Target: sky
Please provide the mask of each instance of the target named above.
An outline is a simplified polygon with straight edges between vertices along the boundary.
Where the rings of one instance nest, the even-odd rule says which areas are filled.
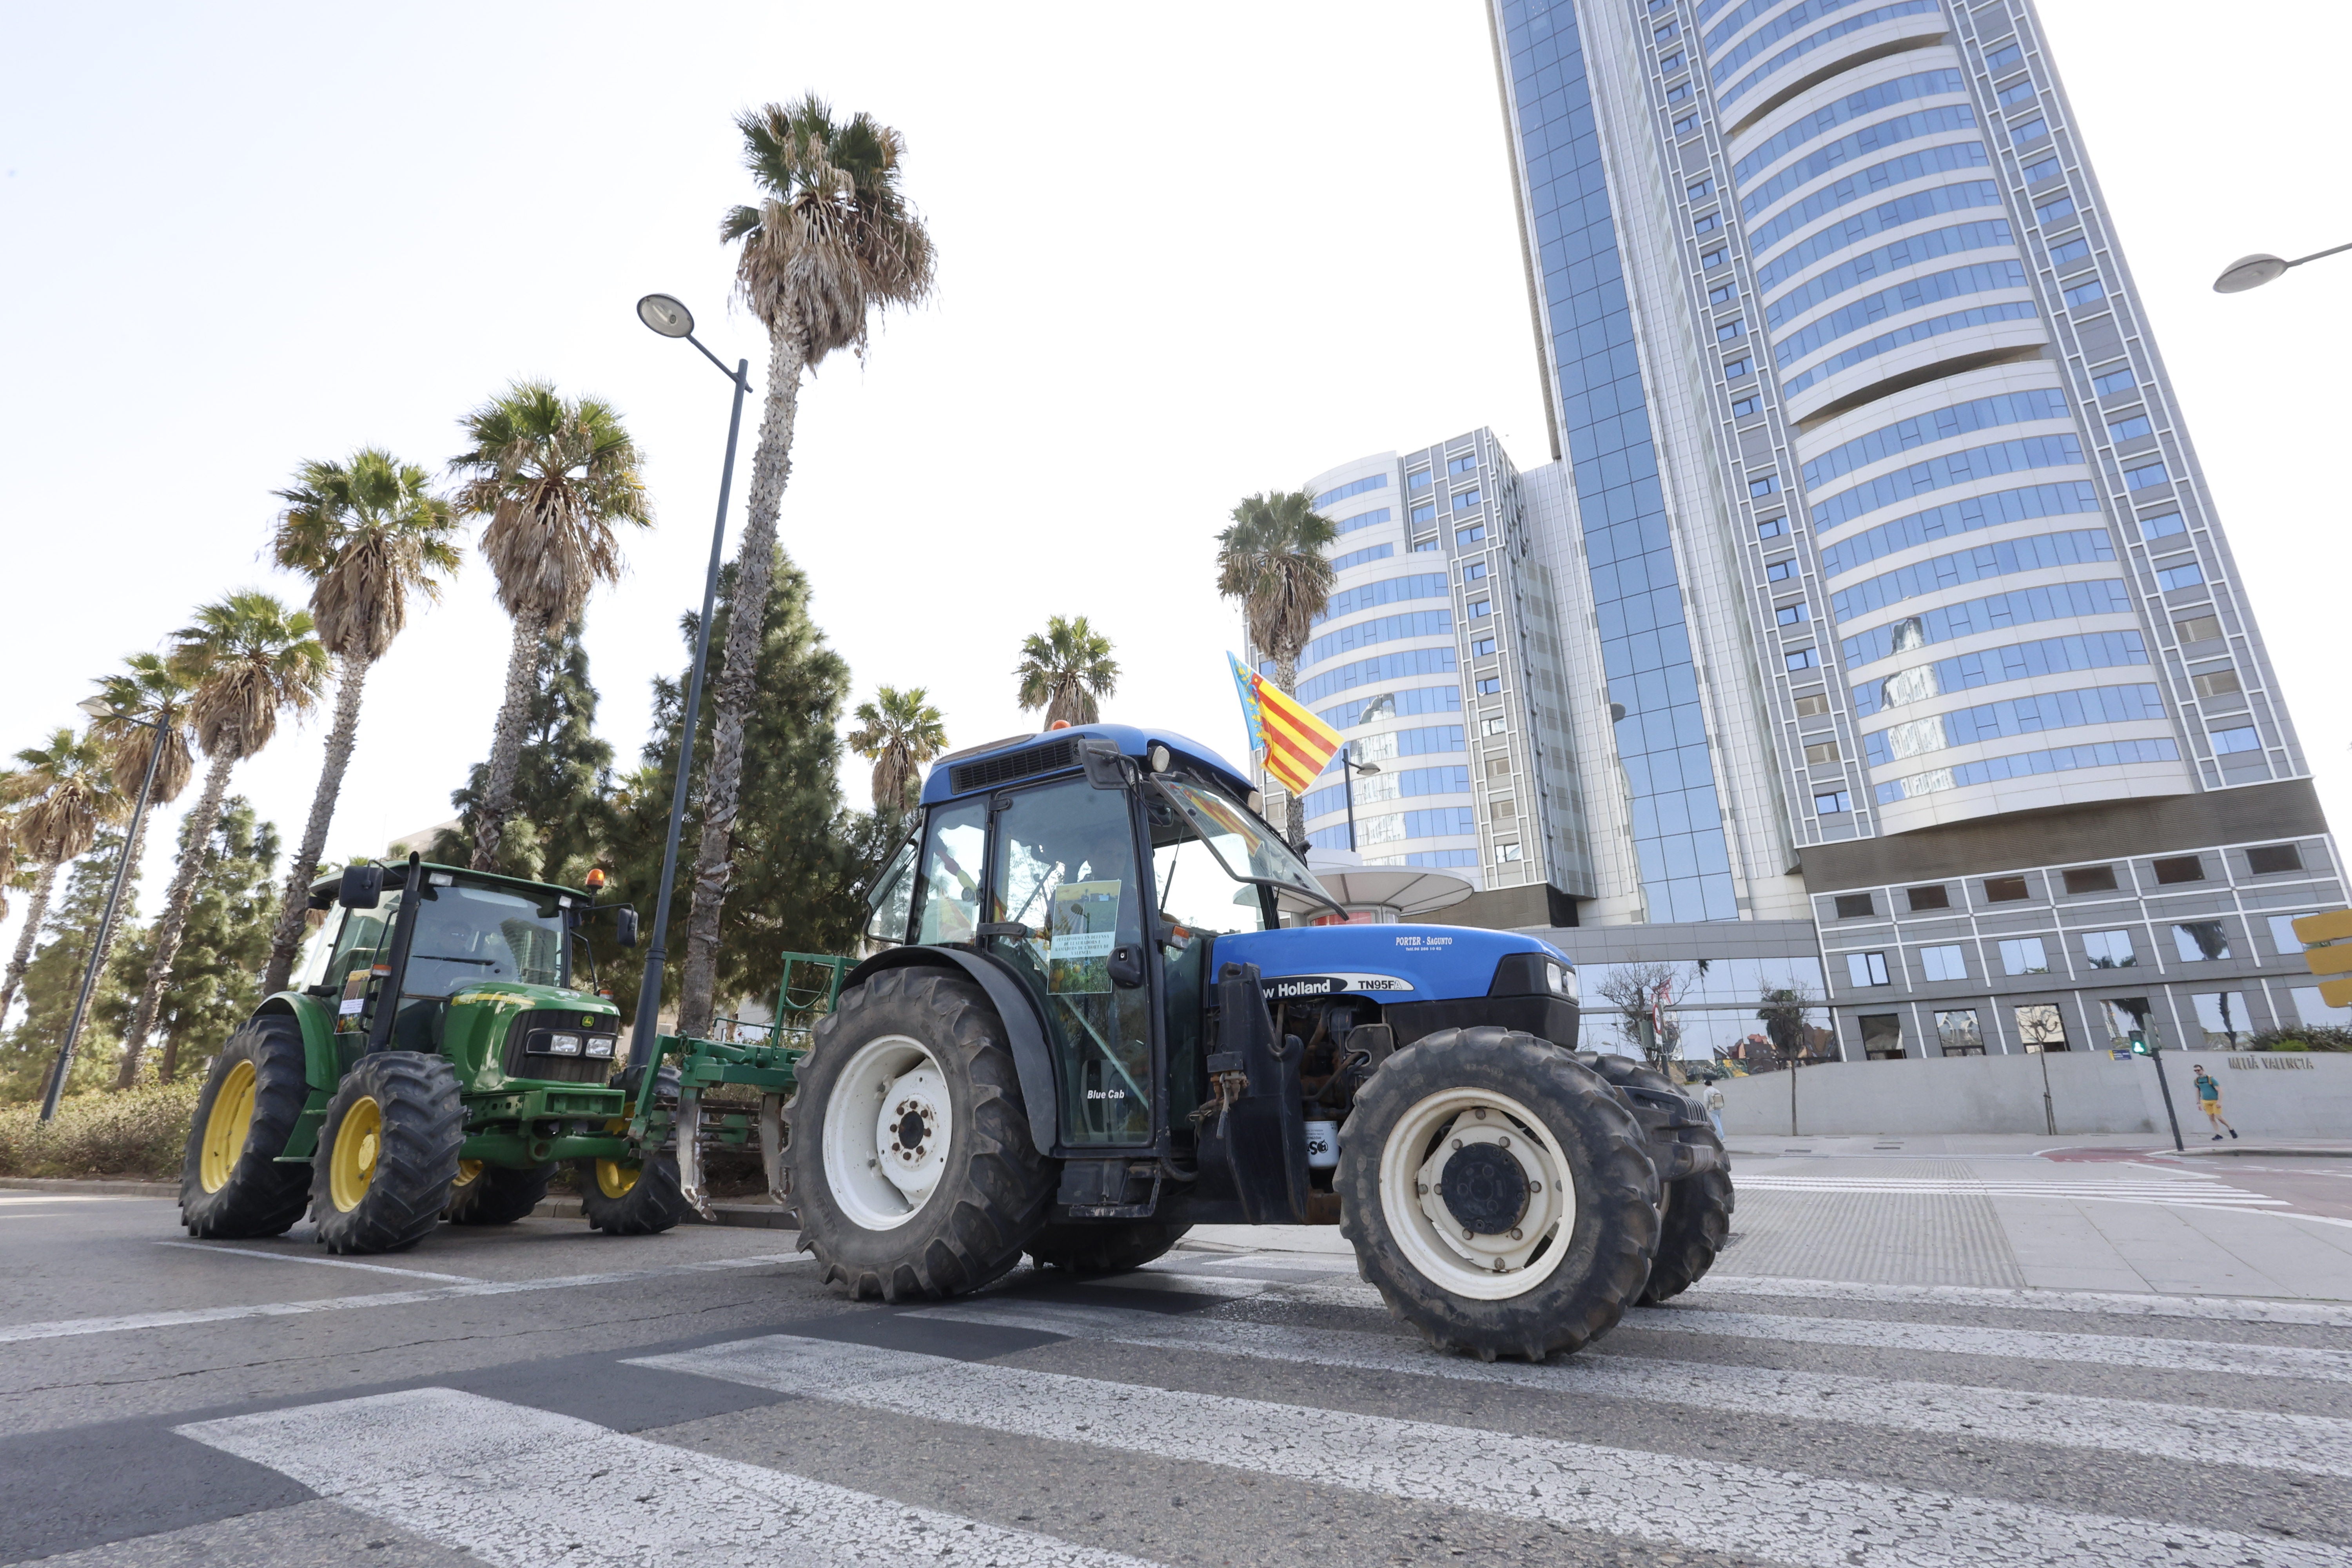
[[[5,0],[0,112],[0,752],[39,742],[128,654],[160,647],[201,602],[255,584],[298,603],[308,589],[261,560],[280,489],[300,462],[376,444],[437,471],[458,448],[458,416],[520,377],[613,400],[645,449],[657,526],[627,541],[627,575],[591,601],[585,633],[604,733],[629,766],[646,736],[652,676],[683,667],[677,617],[698,601],[725,439],[729,384],[690,347],[647,332],[632,308],[649,290],[684,299],[713,352],[764,368],[764,332],[731,298],[719,216],[750,195],[734,114],[811,90],[904,133],[906,185],[939,247],[936,298],[883,321],[865,362],[837,354],[804,387],[781,532],[862,700],[879,684],[925,687],[960,747],[1036,728],[1013,700],[1019,643],[1054,615],[1085,615],[1113,639],[1123,674],[1105,717],[1174,729],[1236,755],[1242,732],[1223,658],[1239,626],[1213,588],[1213,541],[1237,500],[1358,458],[1491,426],[1523,468],[1549,458],[1489,37],[1478,2],[893,7],[755,5],[51,6]],[[2352,820],[2352,715],[2343,697],[2344,501],[2325,476],[2344,419],[2352,254],[2233,298],[2209,288],[2223,263],[2253,250],[2296,256],[2352,239],[2331,64],[2352,51],[2352,16],[2304,0],[2232,34],[2204,6],[2046,0],[2043,23],[2332,819]],[[452,816],[448,795],[487,752],[509,637],[485,566],[476,558],[375,670],[328,851],[347,858]],[[237,769],[231,784],[292,838],[307,815],[325,735],[325,709]],[[159,903],[177,823],[168,808],[150,837],[142,908]]]

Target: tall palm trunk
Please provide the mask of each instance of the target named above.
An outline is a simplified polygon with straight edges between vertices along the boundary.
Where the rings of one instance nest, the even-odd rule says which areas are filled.
[[[56,864],[43,865],[37,879],[16,947],[0,988],[0,1024],[4,1024],[16,996],[32,957],[60,867]]]
[[[235,757],[226,752],[210,762],[202,791],[189,818],[196,826],[182,851],[155,931],[154,952],[123,1044],[121,1071],[122,1082],[135,1081],[138,1059],[159,1013],[178,947],[184,934],[197,881],[209,850],[211,827],[216,823]]]
[[[1303,857],[1307,847],[1305,810],[1301,795],[1290,792],[1287,795],[1284,828],[1286,838],[1291,847]],[[1295,694],[1297,680],[1297,654],[1276,651],[1275,685],[1286,695]]]
[[[738,553],[734,595],[721,675],[714,688],[715,723],[693,880],[677,1026],[681,1035],[707,1034],[715,1007],[717,954],[739,805],[745,719],[756,688],[758,659],[764,637],[764,616],[772,586],[780,504],[788,481],[803,362],[798,327],[788,321],[784,330],[772,334],[768,388],[750,489],[747,522]]]
[[[503,703],[498,717],[483,805],[478,818],[471,869],[493,871],[505,822],[513,813],[523,733],[535,689],[541,642],[547,618],[541,614],[527,612],[514,616],[513,639]]]
[[[152,821],[151,811],[141,815],[136,832],[125,850],[129,869],[126,879],[126,892],[137,878],[143,855],[144,842]],[[100,944],[94,972],[103,979],[114,946],[126,921],[124,910],[117,910],[112,922],[102,924]],[[134,1080],[134,1069],[127,1068],[118,1073],[117,1089],[129,1088]],[[95,1020],[85,1017],[83,1028],[88,1029]]]
[[[322,769],[302,838],[291,861],[262,989],[264,996],[285,988],[304,932],[309,884],[320,861],[345,773],[353,750],[363,688],[373,661],[350,655],[342,656],[333,725],[328,736]]]

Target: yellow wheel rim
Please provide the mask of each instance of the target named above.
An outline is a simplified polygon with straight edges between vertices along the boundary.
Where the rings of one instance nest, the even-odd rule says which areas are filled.
[[[247,1142],[255,1109],[257,1076],[255,1065],[249,1060],[238,1060],[231,1068],[215,1094],[206,1122],[200,1150],[199,1178],[204,1192],[217,1192],[227,1184]]]
[[[641,1166],[600,1158],[595,1163],[595,1173],[599,1190],[605,1198],[617,1199],[625,1196],[634,1189],[641,1173]]]
[[[336,1134],[331,1157],[330,1184],[331,1200],[340,1211],[347,1212],[357,1206],[368,1191],[377,1162],[381,1143],[382,1114],[379,1105],[372,1097],[363,1097],[353,1102],[344,1114]]]
[[[458,1164],[455,1185],[461,1188],[469,1184],[478,1178],[484,1168],[484,1163],[481,1160],[461,1159]]]

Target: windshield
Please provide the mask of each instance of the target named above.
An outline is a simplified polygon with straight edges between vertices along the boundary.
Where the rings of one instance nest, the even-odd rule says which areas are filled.
[[[549,985],[565,984],[562,910],[551,896],[544,900],[507,889],[476,886],[428,886],[418,916],[403,988],[405,996],[445,997],[471,982],[499,980]]]
[[[1176,806],[1210,856],[1206,860],[1226,878],[1228,887],[1247,878],[1296,890],[1318,904],[1328,901],[1321,886],[1289,847],[1233,801],[1217,793],[1174,779],[1163,777],[1152,781]],[[1223,897],[1233,908],[1220,920],[1208,913],[1211,905],[1221,905],[1216,894],[1202,885],[1201,872],[1190,872],[1181,855],[1157,867],[1161,875],[1176,874],[1161,903],[1172,916],[1181,906],[1168,901],[1178,883],[1192,882],[1182,903],[1202,909],[1207,930],[1237,930],[1236,917],[1243,912],[1244,901],[1229,890]],[[1260,929],[1251,910],[1248,929]],[[1161,836],[1155,823],[1155,847]],[[1257,904],[1253,895],[1246,904]]]

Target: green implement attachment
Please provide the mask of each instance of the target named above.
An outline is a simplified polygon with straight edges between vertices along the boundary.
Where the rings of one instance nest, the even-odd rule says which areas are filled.
[[[819,1019],[833,1011],[853,958],[787,952],[771,1020],[763,1022],[730,1017],[713,1020],[717,1040],[664,1035],[657,1041],[653,1070],[638,1084],[626,1133],[631,1146],[647,1153],[675,1146],[681,1192],[704,1218],[715,1218],[705,1191],[701,1157],[707,1149],[745,1150],[756,1136],[770,1194],[782,1201],[782,1106],[797,1087],[795,1070]],[[675,1106],[666,1102],[666,1091],[675,1087]],[[692,1137],[677,1137],[679,1127],[694,1129]]]

